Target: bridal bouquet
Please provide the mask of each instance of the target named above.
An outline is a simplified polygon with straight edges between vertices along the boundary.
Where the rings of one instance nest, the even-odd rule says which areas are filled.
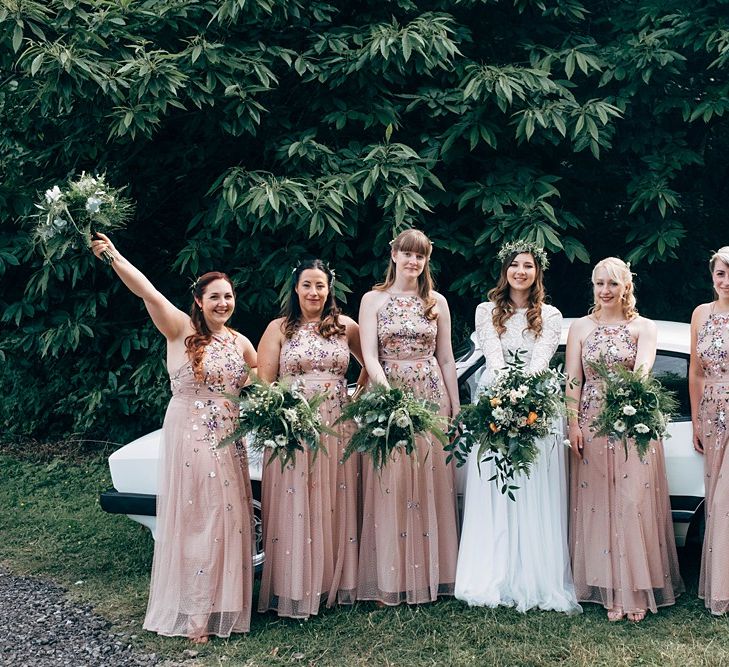
[[[222,445],[226,445],[250,434],[249,446],[258,450],[269,450],[271,454],[269,464],[277,457],[283,469],[290,462],[295,462],[296,453],[304,450],[305,445],[315,458],[319,451],[327,452],[319,440],[322,433],[335,434],[322,423],[318,408],[326,398],[324,394],[317,393],[307,398],[298,384],[279,381],[268,383],[254,376],[250,376],[252,384],[247,387],[243,396],[228,396],[239,404],[239,413],[235,430],[223,440]]]
[[[355,453],[367,454],[371,457],[375,470],[384,467],[394,452],[399,450],[410,456],[416,449],[415,440],[419,434],[429,433],[443,444],[448,444],[445,432],[446,418],[438,414],[438,405],[424,399],[416,398],[412,393],[397,387],[388,389],[383,385],[376,385],[344,408],[338,422],[353,420],[358,427],[346,448],[343,456],[345,460]]]
[[[46,191],[42,200],[34,206],[40,210],[38,223],[33,231],[32,238],[35,245],[39,246],[46,260],[62,257],[68,250],[83,247],[90,247],[93,231],[107,232],[124,227],[134,210],[131,201],[121,196],[121,190],[109,186],[104,175],[91,176],[83,172],[77,180],[69,180],[63,190],[57,185]],[[112,254],[106,253],[101,257],[108,265],[113,262]]]
[[[589,367],[604,381],[603,396],[603,404],[600,412],[591,424],[597,436],[618,439],[623,443],[626,459],[628,455],[628,440],[634,441],[637,452],[642,461],[651,441],[668,437],[667,426],[671,414],[676,411],[678,404],[673,392],[666,390],[655,377],[630,370],[618,364],[610,368],[603,358],[596,362],[589,362]]]
[[[514,499],[513,491],[520,488],[513,484],[514,477],[521,473],[529,475],[531,466],[538,456],[536,440],[553,433],[553,419],[564,412],[560,373],[551,369],[531,374],[525,371],[517,353],[513,361],[504,369],[497,372],[494,382],[482,392],[476,404],[463,406],[457,422],[448,434],[453,440],[445,449],[450,452],[447,460],[455,459],[458,466],[464,465],[471,450],[477,446],[477,461],[480,469],[480,462],[493,461],[495,465],[495,473],[488,481],[496,481],[502,493]]]

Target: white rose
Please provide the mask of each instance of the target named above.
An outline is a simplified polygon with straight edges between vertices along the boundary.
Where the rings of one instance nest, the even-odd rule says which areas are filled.
[[[404,448],[408,445],[408,441],[406,440],[401,440],[396,443],[396,447],[399,447]]]
[[[287,408],[283,410],[283,414],[286,420],[290,422],[295,422],[297,418],[296,411],[295,409],[291,408]]]
[[[52,189],[50,189],[45,192],[45,196],[48,203],[56,202],[62,197],[62,193],[60,189],[57,185],[54,185]]]
[[[627,416],[631,416],[635,415],[637,411],[636,408],[631,405],[625,405],[622,410],[623,414]]]
[[[372,432],[373,436],[378,437],[382,437],[386,435],[386,433],[385,429],[379,427],[372,429]]]
[[[493,409],[492,414],[495,420],[500,420],[504,417],[505,412],[503,408],[497,406]]]
[[[410,424],[410,420],[408,416],[404,414],[398,417],[395,421],[396,425],[401,428],[406,428]]]
[[[646,425],[642,423],[639,423],[634,426],[636,432],[643,434],[648,433],[650,429]]]
[[[625,431],[626,426],[625,422],[621,420],[617,420],[613,425],[614,430],[618,432],[619,433],[621,433]]]
[[[101,200],[97,198],[92,196],[93,197],[88,197],[86,203],[85,207],[87,211],[93,215],[99,211],[101,204]]]

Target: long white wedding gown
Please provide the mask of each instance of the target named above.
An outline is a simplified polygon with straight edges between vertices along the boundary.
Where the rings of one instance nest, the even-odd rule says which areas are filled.
[[[494,463],[484,461],[479,475],[475,451],[468,457],[463,526],[459,550],[454,597],[476,606],[514,606],[520,613],[535,608],[573,613],[582,612],[575,595],[570,566],[567,536],[567,513],[568,491],[566,468],[567,449],[563,443],[562,424],[555,423],[555,434],[538,441],[540,455],[533,465],[529,478],[523,475],[516,477],[515,501],[501,494],[496,483],[488,481],[494,472]],[[493,379],[495,370],[505,367],[518,350],[527,370],[534,372],[545,369],[558,346],[562,321],[561,313],[551,305],[542,305],[543,331],[537,339],[527,327],[526,309],[519,309],[507,320],[505,333],[499,337],[492,323],[493,302],[479,304],[476,311],[476,333],[486,360],[485,370],[479,382],[479,394]]]

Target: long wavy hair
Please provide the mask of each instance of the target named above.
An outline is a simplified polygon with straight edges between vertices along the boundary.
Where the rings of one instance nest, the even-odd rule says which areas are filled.
[[[202,364],[205,348],[212,341],[212,333],[208,327],[201,308],[197,302],[202,300],[207,287],[211,282],[221,279],[229,283],[235,298],[235,289],[231,280],[225,273],[213,271],[204,274],[197,279],[192,287],[193,300],[190,310],[190,316],[195,332],[185,338],[185,348],[193,370],[194,376],[197,381],[203,381]],[[228,327],[229,332],[235,331]]]
[[[712,255],[709,261],[710,271],[713,274],[717,259],[722,262],[729,267],[729,246],[725,246],[720,248]],[[715,289],[714,291],[715,299],[718,299],[719,296]]]
[[[505,257],[502,263],[497,285],[488,292],[488,299],[495,304],[492,313],[493,325],[500,337],[506,330],[506,322],[511,318],[515,311],[515,307],[509,296],[510,288],[507,277],[507,272],[514,259],[522,252],[514,252]],[[528,297],[528,303],[526,315],[527,319],[527,330],[531,330],[537,338],[542,334],[543,322],[541,310],[546,297],[543,279],[544,275],[543,269],[536,257],[530,253],[526,253],[532,257],[536,271],[535,280],[530,289]]]
[[[311,269],[320,270],[325,274],[327,281],[328,293],[318,327],[318,331],[325,339],[335,335],[339,336],[346,334],[346,326],[338,321],[341,312],[336,302],[333,289],[334,273],[321,259],[306,259],[299,262],[292,274],[291,285],[285,299],[280,315],[283,319],[282,330],[287,339],[291,338],[301,323],[302,312],[298,295],[295,290],[299,283],[302,273],[306,270]]]
[[[634,292],[633,275],[628,265],[621,259],[614,257],[607,257],[596,264],[592,272],[591,280],[594,286],[597,271],[601,269],[605,269],[610,279],[615,281],[626,289],[621,296],[621,304],[623,315],[626,320],[631,320],[639,315],[636,305],[636,298]],[[600,303],[596,302],[590,310],[591,313],[598,313],[602,307]]]
[[[409,229],[402,232],[391,242],[391,255],[386,275],[384,281],[375,285],[374,290],[383,291],[388,289],[394,284],[396,277],[396,266],[392,256],[392,252],[398,251],[418,253],[425,256],[426,260],[424,268],[418,279],[418,295],[424,302],[424,314],[427,319],[432,320],[436,319],[438,314],[434,312],[436,300],[432,293],[435,287],[430,271],[429,262],[432,251],[432,243],[424,233],[415,229]]]

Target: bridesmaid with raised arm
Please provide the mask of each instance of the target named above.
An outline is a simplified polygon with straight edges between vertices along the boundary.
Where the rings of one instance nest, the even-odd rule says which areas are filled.
[[[567,393],[569,416],[569,439],[574,456],[571,468],[570,543],[574,581],[578,601],[603,604],[610,621],[628,620],[638,622],[644,619],[647,609],[656,614],[657,608],[674,604],[676,596],[683,591],[674,538],[662,442],[654,441],[642,462],[634,446],[629,444],[627,458],[622,443],[611,438],[595,436],[590,424],[601,408],[601,380],[587,363],[602,359],[610,366],[620,365],[646,373],[650,372],[656,357],[656,325],[637,313],[631,269],[620,259],[610,257],[598,262],[592,273],[594,304],[591,314],[574,321],[570,328],[566,353]]]
[[[224,394],[238,393],[247,380],[246,365],[256,367],[256,352],[249,340],[226,325],[235,308],[235,293],[231,281],[224,273],[208,272],[195,280],[190,316],[178,309],[161,294],[142,273],[118,252],[108,237],[99,233],[91,248],[97,257],[108,251],[113,257],[112,269],[133,294],[141,298],[155,325],[167,340],[167,365],[173,394],[165,416],[159,462],[156,534],[149,601],[143,628],[166,636],[187,636],[196,643],[205,643],[209,636],[229,637],[232,632],[248,632],[250,625],[253,579],[252,559],[254,535],[251,488],[246,453],[242,443],[220,448],[220,443],[234,426],[235,408]]]
[[[698,306],[694,311],[691,322],[691,359],[689,373],[689,385],[695,449],[705,455],[705,499],[706,527],[703,546],[699,584],[699,594],[712,614],[719,615],[729,611],[729,459],[726,455],[729,439],[727,424],[729,417],[729,246],[724,246],[712,255],[709,263],[716,300]]]
[[[258,604],[259,612],[274,610],[281,616],[304,619],[317,614],[323,600],[329,606],[354,603],[357,584],[359,456],[354,456],[343,462],[341,457],[352,432],[348,424],[335,424],[348,397],[346,373],[352,354],[361,361],[358,324],[341,314],[333,293],[334,273],[319,258],[300,262],[293,272],[291,287],[281,316],[269,323],[258,347],[259,376],[268,383],[280,378],[302,384],[305,394],[324,393],[327,399],[318,407],[323,423],[336,431],[337,435],[322,434],[323,449],[314,459],[308,451],[297,452],[295,460],[281,469],[280,462],[265,459],[262,485],[265,559]],[[364,383],[363,372],[357,382]]]
[[[446,463],[446,455],[439,443],[425,437],[419,437],[416,455],[395,457],[377,472],[367,457],[363,457],[363,487],[364,505],[357,599],[377,601],[380,605],[415,604],[433,601],[440,595],[453,595],[458,543],[454,469]],[[387,386],[394,385],[405,387],[440,406],[440,413],[452,418],[460,410],[454,359],[451,344],[451,320],[446,298],[434,291],[429,266],[432,244],[422,232],[411,229],[400,233],[391,244],[390,261],[385,281],[363,296],[360,311],[360,325],[365,366],[372,382]]]

